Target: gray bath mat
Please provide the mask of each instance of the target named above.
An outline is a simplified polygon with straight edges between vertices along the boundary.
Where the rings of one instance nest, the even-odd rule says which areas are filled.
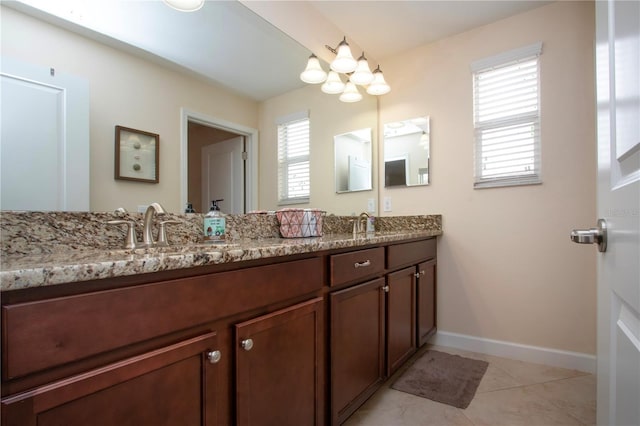
[[[475,394],[478,386],[488,366],[488,362],[466,358],[437,351],[428,350],[405,371],[391,386],[394,389],[464,409],[469,405]]]

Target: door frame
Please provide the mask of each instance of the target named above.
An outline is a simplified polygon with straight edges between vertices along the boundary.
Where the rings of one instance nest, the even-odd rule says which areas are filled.
[[[245,163],[245,211],[248,212],[257,209],[258,193],[258,130],[256,129],[231,122],[215,117],[210,116],[185,108],[181,108],[180,129],[180,151],[181,155],[180,162],[180,205],[184,206],[188,201],[188,122],[195,122],[210,127],[232,132],[245,137],[245,147],[248,157]]]

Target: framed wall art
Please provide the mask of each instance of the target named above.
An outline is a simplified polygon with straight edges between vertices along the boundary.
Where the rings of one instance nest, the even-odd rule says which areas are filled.
[[[159,135],[152,133],[120,126],[115,126],[115,179],[154,183],[159,183]]]

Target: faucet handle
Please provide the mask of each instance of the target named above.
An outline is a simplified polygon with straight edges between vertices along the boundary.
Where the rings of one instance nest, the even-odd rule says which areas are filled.
[[[161,246],[165,246],[169,245],[167,236],[166,231],[166,226],[164,225],[171,224],[178,224],[181,222],[177,220],[165,220],[167,221],[163,221],[159,222],[159,227],[157,244],[155,245]]]
[[[135,222],[127,220],[111,220],[106,223],[109,225],[118,225],[127,224],[127,234],[125,240],[124,248],[129,249],[135,249],[137,245],[137,241],[135,231]]]

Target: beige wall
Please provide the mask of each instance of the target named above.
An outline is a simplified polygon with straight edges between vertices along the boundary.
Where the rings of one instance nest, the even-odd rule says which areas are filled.
[[[260,125],[259,204],[261,209],[274,210],[282,207],[277,205],[277,118],[301,111],[309,110],[310,124],[310,154],[311,194],[309,203],[292,206],[302,208],[321,208],[330,213],[348,215],[366,211],[368,198],[377,198],[377,153],[375,147],[377,143],[377,98],[366,95],[361,102],[348,104],[339,101],[337,95],[324,94],[317,85],[310,85],[271,99],[262,103],[260,109]],[[334,166],[334,136],[363,128],[372,128],[374,190],[339,194],[335,193]]]
[[[393,215],[442,213],[444,233],[439,242],[438,273],[438,326],[440,331],[595,355],[596,335],[595,248],[571,243],[568,235],[572,228],[590,226],[595,223],[595,179],[596,171],[594,65],[594,4],[590,2],[558,2],[384,60],[384,71],[393,91],[380,99],[380,123],[427,114],[431,116],[431,185],[427,187],[381,190],[380,197],[392,197]],[[473,190],[473,142],[471,61],[537,42],[542,41],[541,72],[542,185],[478,190]]]
[[[253,128],[258,127],[258,103],[233,93],[226,89],[194,78],[58,28],[32,18],[3,6],[1,12],[1,54],[20,60],[47,67],[54,67],[60,72],[79,76],[87,80],[90,86],[90,100],[91,192],[90,209],[97,211],[109,211],[121,206],[133,211],[139,205],[157,201],[171,211],[184,211],[180,198],[180,111],[182,107],[201,114]],[[114,128],[115,124],[160,134],[160,183],[150,184],[114,180]]]

